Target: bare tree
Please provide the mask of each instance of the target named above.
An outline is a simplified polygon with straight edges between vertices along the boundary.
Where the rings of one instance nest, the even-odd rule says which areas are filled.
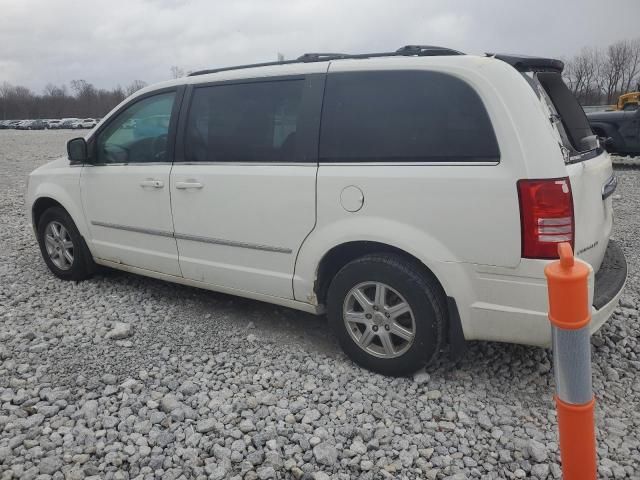
[[[613,44],[607,48],[601,72],[601,87],[606,99],[606,103],[610,104],[614,103],[614,100],[619,92],[621,82],[623,78],[623,73],[628,57],[628,47],[625,42],[620,41]]]
[[[640,72],[640,38],[630,41],[626,41],[626,60],[623,67],[622,72],[620,89],[620,93],[625,93],[630,91],[637,86],[636,83],[640,80],[639,76]]]
[[[566,62],[566,66],[563,74],[568,85],[574,94],[581,102],[590,103],[593,101],[593,96],[597,102],[599,95],[596,80],[597,66],[600,54],[597,49],[589,48],[585,48],[577,55]]]
[[[126,96],[132,95],[132,94],[141,89],[147,86],[147,83],[141,80],[134,80],[129,86],[125,88],[125,92]]]
[[[183,69],[177,66],[171,66],[170,69],[171,78],[173,79],[177,79],[183,77],[185,73]]]

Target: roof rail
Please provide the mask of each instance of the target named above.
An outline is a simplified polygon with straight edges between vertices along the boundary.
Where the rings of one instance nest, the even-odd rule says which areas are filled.
[[[463,55],[463,53],[459,51],[444,47],[425,45],[407,45],[396,50],[396,55],[419,56],[440,56]]]
[[[456,50],[443,47],[422,45],[408,45],[400,48],[393,52],[382,52],[355,54],[337,53],[306,53],[293,60],[286,60],[243,65],[196,71],[189,74],[188,76],[194,76],[233,70],[269,66],[303,63],[319,62],[342,59],[361,59],[378,57],[399,56],[433,56],[456,55],[463,55],[463,53]]]

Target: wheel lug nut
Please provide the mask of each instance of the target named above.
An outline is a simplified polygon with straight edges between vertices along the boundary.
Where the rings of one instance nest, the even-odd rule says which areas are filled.
[[[390,326],[389,325],[385,325],[385,330],[389,331],[390,330]]]
[[[386,313],[385,316],[386,318],[390,318],[390,314],[388,313]]]
[[[371,314],[367,314],[364,316],[368,319],[371,319],[372,317],[372,315]]]
[[[375,324],[372,328],[373,331],[376,332],[378,331],[378,326],[375,326]]]

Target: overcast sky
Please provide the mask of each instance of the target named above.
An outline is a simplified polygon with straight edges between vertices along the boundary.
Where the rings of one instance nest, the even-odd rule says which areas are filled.
[[[279,52],[290,58],[312,51],[366,52],[394,50],[404,44],[429,44],[447,46],[469,53],[481,53],[489,51],[512,52],[560,57],[572,55],[585,46],[605,46],[615,41],[640,36],[640,0],[458,0],[310,0],[288,1],[264,0],[82,0],[0,0],[0,82],[25,85],[39,92],[46,83],[67,83],[73,79],[84,79],[100,87],[124,86],[137,79],[152,83],[169,78],[172,64],[188,70],[274,60]]]

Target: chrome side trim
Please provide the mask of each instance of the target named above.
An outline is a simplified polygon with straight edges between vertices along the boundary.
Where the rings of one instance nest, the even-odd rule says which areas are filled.
[[[267,166],[272,167],[281,166],[285,166],[289,167],[294,166],[315,167],[319,166],[317,162],[204,162],[182,161],[177,161],[172,164],[178,166],[200,166],[204,165],[209,166],[228,166],[232,167],[239,166],[246,166],[263,167]]]
[[[172,238],[174,237],[173,233],[168,231],[135,227],[97,221],[91,221],[91,225],[114,229],[147,234]]]
[[[293,250],[282,247],[276,247],[265,245],[234,241],[193,235],[175,233],[174,236],[177,239],[191,241],[229,246],[235,247],[274,252],[281,253],[291,254]]]
[[[292,254],[292,249],[281,247],[277,247],[265,245],[206,237],[176,233],[160,230],[135,227],[96,221],[91,221],[91,225],[120,230],[153,235],[190,241],[205,243],[242,248],[280,253],[288,254]]]
[[[135,162],[125,163],[121,162],[119,163],[96,163],[90,164],[88,163],[84,166],[97,167],[123,166],[151,166],[168,165],[172,165],[172,162]]]
[[[325,167],[329,166],[334,167],[385,167],[408,167],[431,166],[441,166],[445,167],[456,166],[478,167],[485,166],[497,166],[501,163],[497,161],[493,162],[418,162],[420,161],[412,162],[333,162],[319,161],[319,167]]]

